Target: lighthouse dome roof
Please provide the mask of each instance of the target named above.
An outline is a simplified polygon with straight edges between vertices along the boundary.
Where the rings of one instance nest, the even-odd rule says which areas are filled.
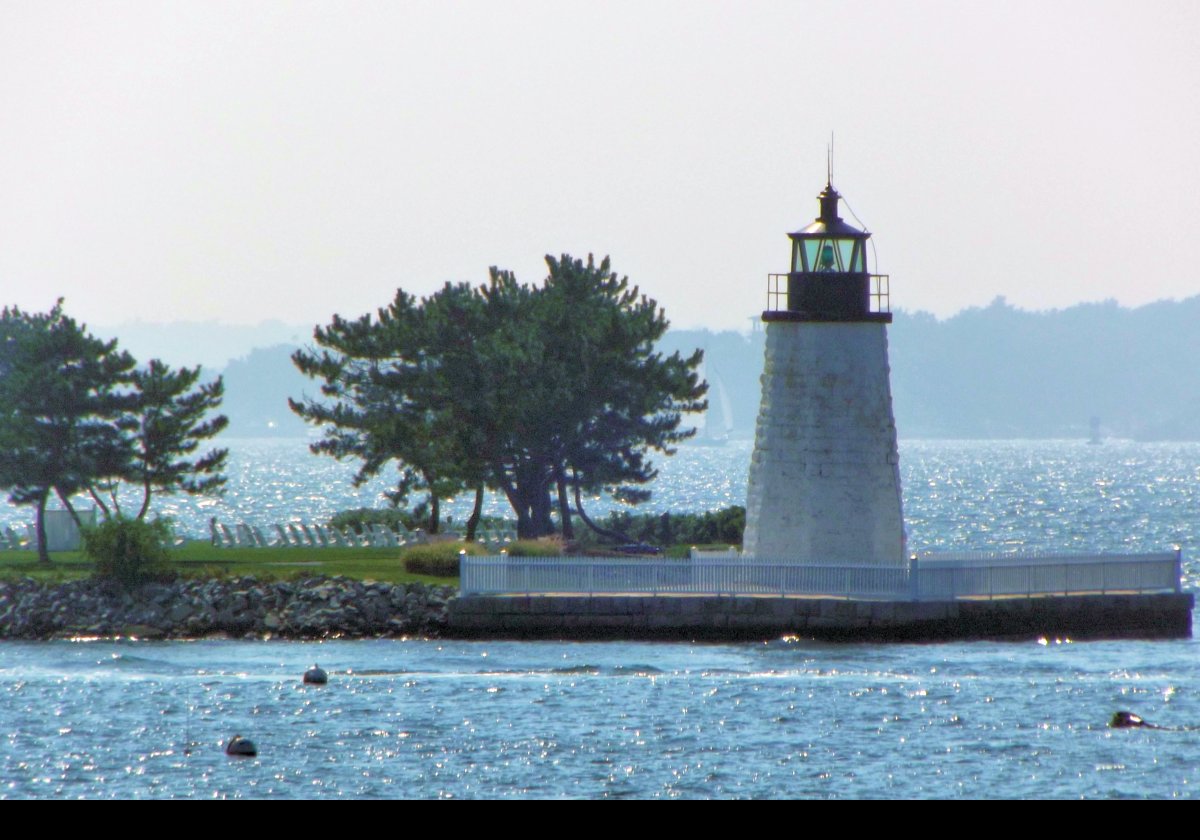
[[[789,235],[794,236],[800,235],[811,236],[829,235],[836,236],[868,236],[867,232],[855,227],[839,218],[828,221],[818,219],[806,227]]]
[[[838,212],[838,203],[842,196],[828,182],[824,189],[818,197],[821,211],[820,216],[811,224],[804,228],[789,235],[793,237],[866,237],[870,234],[843,221]]]

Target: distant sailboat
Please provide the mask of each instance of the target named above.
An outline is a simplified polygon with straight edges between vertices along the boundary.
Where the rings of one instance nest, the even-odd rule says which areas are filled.
[[[1100,445],[1103,441],[1101,433],[1101,421],[1099,417],[1093,416],[1090,420],[1090,437],[1088,441],[1089,445]]]
[[[732,409],[723,379],[715,369],[708,370],[703,363],[700,370],[701,378],[709,383],[708,401],[709,405],[707,410],[696,423],[697,433],[690,441],[693,445],[708,446],[724,446],[729,439],[733,428]]]

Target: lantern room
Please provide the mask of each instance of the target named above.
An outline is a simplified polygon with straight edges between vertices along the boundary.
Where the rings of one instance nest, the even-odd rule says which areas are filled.
[[[815,222],[802,230],[789,235],[793,242],[792,271],[805,273],[826,272],[851,273],[863,273],[867,272],[865,246],[870,234],[844,222],[838,215],[838,203],[841,197],[831,185],[827,184],[819,197],[821,214]]]
[[[839,215],[840,194],[828,183],[819,196],[820,215],[813,223],[789,236],[792,241],[791,267],[787,275],[769,275],[768,308],[763,315],[764,320],[851,321],[860,320],[889,322],[887,277],[869,274],[866,249],[870,234],[845,222]]]

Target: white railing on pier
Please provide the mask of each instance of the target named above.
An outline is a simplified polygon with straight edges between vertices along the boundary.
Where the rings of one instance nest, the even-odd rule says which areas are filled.
[[[992,554],[925,554],[914,556],[908,566],[815,564],[722,555],[699,556],[693,559],[559,557],[461,556],[460,589],[463,595],[514,594],[630,594],[801,595],[894,600],[941,600],[1056,595],[1163,592],[1180,592],[1181,558],[1179,551],[1144,555]]]
[[[915,598],[922,600],[949,600],[959,598],[989,598],[1014,596],[1164,592],[1180,592],[1182,570],[1181,551],[1131,555],[1046,553],[1017,555],[985,552],[925,553],[917,556],[913,578]]]
[[[735,558],[682,559],[499,557],[464,556],[460,570],[460,591],[464,594],[538,593],[621,594],[789,594],[813,592],[851,597],[886,597],[907,587],[907,569],[897,567],[863,566],[819,566],[790,563],[750,562]]]

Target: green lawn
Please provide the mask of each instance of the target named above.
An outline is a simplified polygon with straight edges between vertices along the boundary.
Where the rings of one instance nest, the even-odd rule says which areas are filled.
[[[81,578],[91,574],[91,564],[84,559],[81,552],[66,552],[52,555],[53,564],[49,567],[38,564],[36,552],[30,551],[1,550],[0,555],[0,579],[28,576],[47,581],[57,581]]]
[[[402,583],[417,581],[458,586],[458,579],[409,574],[404,571],[399,548],[218,548],[197,540],[172,550],[171,557],[183,574],[197,577],[255,575],[260,578],[286,579],[320,575],[342,575],[353,578]],[[28,576],[47,581],[71,580],[91,575],[91,566],[80,552],[53,553],[51,567],[39,566],[35,553],[28,551],[0,551],[0,578]]]
[[[193,541],[171,550],[171,558],[184,575],[198,577],[253,575],[261,579],[286,579],[323,575],[341,575],[358,579],[404,583],[417,581],[457,586],[459,578],[409,574],[404,571],[399,548],[287,548],[217,548],[204,541]],[[91,575],[92,568],[81,552],[53,553],[51,567],[40,566],[33,551],[0,551],[0,579],[28,576],[50,582],[82,578]],[[690,545],[673,546],[667,553],[667,557],[685,557]],[[724,544],[710,547],[723,550]]]

